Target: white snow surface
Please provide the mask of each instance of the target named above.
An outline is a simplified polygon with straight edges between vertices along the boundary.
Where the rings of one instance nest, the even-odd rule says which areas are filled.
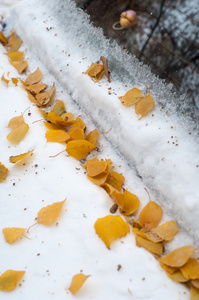
[[[76,116],[80,115],[87,125],[88,132],[96,127],[102,132],[112,129],[108,134],[100,137],[99,144],[103,145],[99,158],[112,159],[116,170],[125,176],[125,188],[137,195],[140,199],[142,208],[149,200],[144,188],[148,189],[152,199],[164,208],[164,216],[162,222],[172,219],[178,222],[180,229],[190,229],[189,233],[181,232],[166,247],[166,251],[190,244],[198,245],[198,219],[199,215],[198,192],[199,172],[198,163],[198,137],[192,129],[192,123],[175,110],[175,100],[169,87],[153,75],[147,67],[140,65],[136,59],[127,55],[118,46],[109,43],[99,30],[93,28],[82,11],[77,11],[71,1],[36,1],[24,0],[5,11],[8,32],[12,26],[23,41],[22,51],[27,50],[26,56],[29,63],[29,69],[26,75],[38,67],[42,70],[44,77],[42,81],[50,85],[55,81],[56,89],[56,98],[64,101],[68,111],[72,112]],[[54,158],[48,157],[65,149],[65,145],[56,143],[47,143],[45,137],[45,127],[42,122],[33,122],[42,118],[37,108],[29,102],[26,92],[19,86],[6,87],[0,82],[2,112],[0,122],[1,131],[0,160],[9,170],[8,178],[1,184],[0,195],[1,217],[0,222],[1,230],[5,227],[28,227],[33,224],[40,208],[67,198],[57,224],[47,227],[38,225],[30,229],[30,240],[23,238],[13,245],[7,245],[1,232],[1,273],[8,269],[26,270],[24,279],[14,292],[2,294],[4,299],[74,299],[67,289],[73,275],[83,270],[84,274],[91,275],[76,296],[80,299],[179,299],[189,299],[189,291],[182,285],[172,282],[160,267],[158,261],[149,253],[143,249],[136,247],[134,235],[130,233],[125,238],[115,241],[109,251],[96,234],[94,228],[96,220],[108,214],[112,203],[105,191],[94,185],[88,180],[80,163],[63,153]],[[134,108],[123,107],[117,98],[133,87],[137,87],[146,92],[144,84],[148,85],[156,104],[153,112],[141,120],[135,115]],[[20,144],[16,146],[8,142],[6,137],[10,130],[6,127],[10,118],[21,114],[26,108],[30,107],[24,115],[25,120],[30,126],[29,132]],[[92,62],[98,60],[102,54],[110,60],[111,84],[104,78],[98,83],[94,83],[84,72]],[[0,77],[10,71],[9,78],[18,76],[16,70],[9,64],[3,47],[0,46]],[[14,165],[9,162],[9,156],[19,154],[34,149],[34,153],[25,166],[21,163]],[[121,264],[122,268],[117,272],[117,264]]]

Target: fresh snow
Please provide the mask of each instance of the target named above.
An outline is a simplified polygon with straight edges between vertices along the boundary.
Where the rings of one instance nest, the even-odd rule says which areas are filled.
[[[137,195],[141,202],[141,209],[149,200],[144,188],[148,190],[152,199],[161,205],[164,210],[163,222],[172,219],[178,222],[179,228],[190,232],[181,232],[166,246],[166,250],[172,250],[185,245],[192,244],[198,247],[198,219],[199,215],[198,196],[199,168],[197,127],[193,125],[188,116],[183,116],[184,108],[180,106],[172,92],[171,86],[167,86],[150,72],[149,68],[142,65],[133,57],[127,55],[115,44],[110,44],[99,30],[94,29],[82,11],[77,11],[72,1],[36,1],[24,0],[13,6],[3,7],[7,25],[7,34],[12,26],[23,41],[22,51],[27,50],[26,57],[29,64],[29,73],[40,67],[44,76],[43,81],[49,85],[56,84],[56,98],[64,101],[68,111],[80,116],[86,122],[88,132],[96,127],[101,133],[111,129],[109,133],[100,137],[101,152],[99,158],[112,159],[116,170],[125,176],[125,188]],[[1,254],[2,260],[0,272],[10,269],[22,270],[26,271],[21,287],[10,293],[3,293],[4,299],[69,299],[75,298],[67,290],[73,275],[83,270],[84,274],[91,275],[77,295],[81,299],[177,299],[189,299],[189,292],[184,286],[171,281],[152,255],[143,249],[136,247],[133,234],[114,242],[109,251],[95,233],[94,224],[98,218],[108,215],[112,202],[104,190],[94,185],[88,180],[80,163],[63,153],[53,158],[48,157],[65,149],[64,145],[56,143],[47,143],[45,137],[46,128],[40,120],[41,116],[36,107],[29,102],[26,92],[20,87],[10,86],[6,87],[0,82],[2,110],[0,125],[1,130],[0,161],[10,170],[7,179],[1,183],[1,230],[5,227],[28,227],[33,224],[40,208],[67,198],[57,224],[49,227],[38,225],[30,229],[30,240],[23,238],[13,245],[6,244],[1,233]],[[137,87],[146,92],[144,84],[148,85],[156,104],[153,112],[141,120],[135,115],[134,108],[123,107],[117,98],[133,87]],[[10,130],[6,127],[10,119],[24,112],[29,107],[23,116],[30,127],[29,132],[21,143],[15,146],[8,142],[6,137]],[[105,78],[96,83],[83,73],[93,61],[98,61],[101,55],[106,56],[110,62],[112,83],[108,83]],[[0,75],[10,73],[9,77],[17,77],[17,71],[9,64],[3,47],[0,46]],[[15,165],[9,163],[9,156],[24,153],[34,149],[34,153],[24,167],[22,163]],[[118,263],[123,267],[117,272]]]

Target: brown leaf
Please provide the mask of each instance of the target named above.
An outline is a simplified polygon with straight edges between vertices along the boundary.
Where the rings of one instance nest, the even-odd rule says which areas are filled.
[[[163,212],[160,206],[154,202],[152,201],[150,201],[142,210],[140,213],[139,218],[139,223],[144,227],[145,231],[149,231],[150,230],[158,225],[162,217]]]
[[[173,267],[179,268],[186,264],[188,260],[193,253],[195,249],[193,246],[185,246],[180,248],[179,248],[171,252],[165,256],[160,258],[159,261],[164,264],[168,266]]]
[[[101,56],[100,58],[102,62],[104,67],[105,75],[107,78],[109,82],[111,82],[110,77],[110,71],[108,69],[108,61],[106,57]]]

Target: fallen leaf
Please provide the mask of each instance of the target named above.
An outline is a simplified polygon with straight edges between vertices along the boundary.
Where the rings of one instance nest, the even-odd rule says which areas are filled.
[[[28,155],[29,157],[31,153],[32,155],[33,149],[32,151],[26,152],[26,153],[14,156],[10,156],[9,159],[11,163],[15,163],[23,159],[28,157]]]
[[[4,32],[0,32],[0,42],[4,44],[7,44],[7,39],[3,33]]]
[[[190,300],[199,300],[199,290],[197,288],[191,287],[191,296]]]
[[[42,73],[38,67],[34,72],[29,74],[26,79],[24,83],[28,85],[36,84],[37,83],[41,81],[42,77]]]
[[[11,227],[13,228],[5,228],[2,230],[4,235],[4,237],[6,241],[7,242],[11,244],[15,242],[18,238],[22,236],[25,230],[25,228],[17,228]]]
[[[50,130],[63,130],[64,127],[60,125],[56,125],[48,122],[44,122],[45,127]]]
[[[194,287],[198,289],[199,289],[199,279],[195,280],[191,280],[191,283],[193,286]]]
[[[57,202],[42,208],[38,213],[37,223],[45,225],[50,225],[55,221],[59,214],[61,210],[63,205],[66,200],[59,202]]]
[[[141,119],[150,112],[153,108],[155,103],[153,98],[149,93],[149,95],[145,97],[138,102],[137,103],[135,107],[135,111],[137,115],[138,114],[141,115],[140,119]]]
[[[15,84],[16,87],[18,83],[18,79],[17,78],[13,78],[11,79],[13,84]]]
[[[120,97],[118,97],[123,105],[126,106],[131,106],[135,104],[143,98],[144,96],[141,91],[137,88],[133,88],[127,92],[124,96]]]
[[[1,183],[4,179],[5,180],[6,177],[8,172],[8,170],[0,161],[0,181]]]
[[[180,270],[185,278],[188,280],[193,279],[191,280],[199,279],[199,265],[198,260],[193,258],[189,258],[189,259],[185,265],[180,268]]]
[[[68,290],[70,290],[70,291],[73,295],[77,292],[79,291],[79,290],[82,286],[89,276],[90,275],[85,275],[81,273],[74,275],[71,282],[70,286]]]
[[[154,234],[149,231],[150,232],[146,232],[141,228],[142,229],[134,228],[133,227],[133,232],[138,235],[154,243],[159,243],[163,241],[160,237]]]
[[[185,247],[181,247],[175,250],[174,250],[165,256],[160,258],[159,261],[164,264],[168,266],[173,267],[179,268],[186,264],[188,260],[193,253],[195,249],[193,246],[183,246]]]
[[[57,100],[55,105],[54,106],[51,110],[51,112],[53,112],[59,115],[61,115],[65,113],[66,112],[65,110],[65,106],[63,102],[64,101],[58,100]]]
[[[84,140],[84,131],[81,129],[77,129],[71,132],[69,132],[70,139],[71,141],[76,140]]]
[[[0,277],[0,290],[8,292],[9,291],[11,291],[15,289],[18,281],[24,276],[25,272],[26,271],[20,271],[10,270],[6,270]]]
[[[89,67],[85,73],[86,74],[87,74],[91,77],[95,78],[96,81],[99,81],[102,76],[104,72],[104,66],[100,64],[92,63],[90,67]]]
[[[25,85],[25,89],[29,91],[34,94],[37,94],[44,90],[47,86],[46,84],[40,83],[36,83],[38,84],[33,84],[26,86]]]
[[[177,270],[179,271],[177,271],[173,273],[167,272],[168,277],[172,280],[176,282],[180,282],[183,283],[188,281],[189,280],[185,278],[181,272],[182,271]]]
[[[41,106],[37,100],[35,98],[32,93],[27,90],[29,100],[33,103],[39,107],[41,107]]]
[[[175,221],[171,220],[157,227],[152,229],[151,232],[156,234],[158,236],[162,238],[162,240],[167,241],[167,242],[173,239],[175,235],[179,232],[177,225]]]
[[[81,129],[84,130],[86,129],[86,125],[85,124],[81,119],[79,116],[78,116],[70,129],[68,133],[70,134],[71,132],[77,129]]]
[[[68,141],[70,138],[69,134],[62,130],[50,130],[46,132],[46,137],[48,142],[55,142],[60,143]]]
[[[12,142],[13,143],[18,144],[25,136],[29,128],[28,124],[24,123],[21,123],[18,127],[14,128],[8,135],[7,137],[8,141]]]
[[[1,78],[1,80],[7,87],[9,83],[9,80],[6,79],[4,75],[4,73]]]
[[[159,262],[161,267],[167,272],[170,272],[168,273],[172,274],[179,270],[180,269],[168,266],[161,262]]]
[[[8,43],[7,42],[6,47],[11,48],[6,51],[9,53],[14,52],[18,50],[21,46],[22,45],[22,41],[16,37],[15,33],[12,33]]]
[[[50,103],[50,102],[55,91],[55,86],[53,82],[53,86],[49,88],[46,92],[42,92],[36,95],[35,97],[38,102],[41,106],[45,106]]]
[[[98,160],[90,162],[87,166],[87,170],[88,176],[93,177],[94,177],[101,174],[102,173],[106,171],[107,167],[107,161],[101,161]]]
[[[67,124],[67,126],[72,125],[74,122],[74,117],[72,113],[68,112],[63,114],[62,113],[61,117]]]
[[[10,62],[17,70],[19,73],[19,74],[23,73],[26,69],[28,65],[27,61],[13,61],[11,62]]]
[[[127,235],[130,232],[129,225],[119,216],[108,215],[108,216],[101,218],[98,219],[95,223],[94,228],[95,226],[95,231],[105,244],[108,249],[110,249],[110,246],[113,241],[117,239]]]
[[[105,75],[107,78],[109,82],[111,82],[110,77],[110,71],[108,69],[108,61],[106,57],[101,56],[100,58],[102,62],[104,67]]]
[[[11,118],[7,127],[10,128],[15,128],[19,126],[20,124],[24,123],[24,119],[23,115],[19,115],[21,116],[18,116]]]
[[[106,180],[108,176],[108,174],[104,173],[102,173],[94,177],[91,177],[87,175],[88,179],[94,183],[95,184],[100,186],[104,184],[105,184]]]
[[[149,231],[150,230],[158,225],[162,217],[163,212],[160,206],[154,202],[152,201],[150,201],[142,210],[140,213],[139,218],[139,223],[144,227],[145,231]]]
[[[125,216],[131,215],[136,212],[139,207],[140,203],[139,198],[135,195],[124,189],[123,192],[123,200],[122,205],[120,210],[122,214],[127,215]]]
[[[138,235],[136,237],[136,244],[138,247],[142,247],[144,248],[151,253],[159,255],[161,255],[163,251],[163,243],[155,243],[144,238]]]
[[[109,174],[108,178],[107,179],[106,183],[110,185],[119,191],[121,191],[121,189],[123,185],[125,178],[122,174],[119,173],[114,171],[111,171]]]
[[[53,112],[49,112],[46,119],[52,123],[56,125],[61,125],[65,127],[70,126],[73,121],[74,123],[73,115],[69,113],[66,113],[70,116],[66,118],[68,119],[67,120],[63,120],[65,119],[63,118],[57,114]]]
[[[93,150],[97,147],[96,146],[85,140],[81,140],[77,141],[69,141],[67,144],[66,150],[69,156],[71,156],[78,160],[81,160],[87,157],[91,152]]]
[[[8,53],[6,54],[11,60],[12,61],[22,61],[24,58],[24,53],[19,51],[15,51],[15,52]]]
[[[87,134],[89,135],[86,136],[86,140],[95,145],[96,145],[97,140],[100,134],[99,133],[97,129],[94,130]]]
[[[115,202],[121,207],[123,202],[123,198],[124,198],[123,194],[114,188],[110,185],[106,183],[103,185],[102,186],[106,191],[112,199]]]

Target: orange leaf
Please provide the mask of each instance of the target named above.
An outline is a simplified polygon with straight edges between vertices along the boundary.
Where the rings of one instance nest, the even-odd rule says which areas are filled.
[[[29,100],[33,103],[39,107],[41,107],[41,106],[38,101],[37,101],[33,95],[34,94],[32,94],[27,90]]]
[[[88,176],[93,177],[94,177],[101,174],[102,173],[106,171],[107,167],[107,161],[103,161],[95,160],[97,161],[90,162],[87,166],[87,168]]]
[[[14,51],[16,52],[13,52],[6,54],[12,61],[22,61],[24,58],[24,53],[19,51]]]
[[[55,105],[54,106],[51,110],[51,112],[53,112],[59,115],[63,115],[61,114],[65,113],[65,106],[63,102],[64,101],[58,100],[57,100]]]
[[[85,130],[86,126],[84,122],[83,122],[79,116],[78,116],[70,129],[68,133],[70,134],[71,132],[77,129],[80,129]]]
[[[23,73],[26,69],[28,65],[27,61],[13,61],[11,62],[10,62],[17,70],[19,73],[19,74]]]
[[[198,260],[193,258],[189,258],[189,259],[186,264],[182,267],[181,266],[180,270],[185,278],[188,280],[193,279],[191,280],[199,279],[199,265]]]
[[[95,184],[100,186],[104,184],[105,183],[108,176],[108,174],[104,173],[102,173],[94,177],[91,177],[87,175],[88,179],[94,183]]]
[[[8,134],[7,139],[11,142],[17,144],[24,138],[29,128],[28,124],[24,123],[22,123],[17,127],[15,128]]]
[[[10,270],[6,270],[0,277],[0,290],[8,292],[9,291],[11,291],[15,289],[18,281],[24,276],[25,272],[26,271],[20,271]]]
[[[69,113],[65,113],[61,115],[61,118],[65,121],[67,125],[66,126],[72,125],[74,122],[74,117],[72,113],[68,112]]]
[[[113,171],[111,171],[107,179],[106,183],[107,183],[119,191],[121,191],[122,186],[124,182],[125,178],[123,175],[117,172]]]
[[[15,33],[12,33],[11,38],[10,37],[8,44],[7,42],[6,47],[8,47],[11,49],[7,50],[8,54],[9,53],[16,51],[19,49],[22,43],[22,41],[16,37]]]
[[[31,153],[32,155],[33,149],[32,151],[26,152],[26,153],[14,156],[10,156],[9,159],[11,163],[15,163],[25,158],[27,158]]]
[[[0,181],[1,183],[4,179],[5,180],[6,177],[8,172],[8,170],[0,161]]]
[[[23,115],[19,115],[21,116],[12,117],[14,118],[10,119],[9,123],[7,127],[10,128],[14,128],[18,127],[21,123],[24,123],[24,119]]]
[[[199,300],[199,290],[197,288],[193,287],[191,287],[191,296],[190,300]]]
[[[69,132],[70,139],[71,141],[76,140],[84,140],[84,131],[81,129],[77,129],[71,132]]]
[[[171,267],[164,264],[165,263],[160,262],[160,266],[168,273],[172,274],[179,270],[178,268]]]
[[[26,86],[25,85],[25,89],[29,91],[34,94],[37,94],[44,90],[47,86],[46,84],[40,83],[36,83],[38,84],[33,84]]]
[[[42,208],[38,213],[37,223],[45,225],[50,225],[55,221],[59,214],[61,210],[63,205],[66,200],[59,202],[57,202]]]
[[[72,121],[73,123],[73,115],[70,113],[66,113],[70,116],[66,118],[68,119],[66,121],[64,118],[53,112],[49,112],[47,116],[47,120],[56,125],[61,125],[65,127],[69,126],[69,124],[70,126]]]
[[[100,80],[100,79],[102,76],[104,72],[104,66],[100,64],[92,63],[90,67],[89,67],[85,73],[86,75],[87,73],[90,77],[94,77],[97,81]]]
[[[195,280],[191,280],[191,283],[193,286],[194,287],[198,289],[199,289],[199,279]]]
[[[154,243],[158,243],[164,241],[161,238],[154,234],[149,231],[150,232],[144,232],[142,228],[140,229],[135,227],[135,229],[133,226],[133,232],[138,235]]]
[[[122,206],[124,195],[110,185],[106,183],[101,187],[103,187],[113,200],[115,202],[120,206]]]
[[[45,106],[46,105],[50,103],[48,102],[50,102],[55,91],[55,86],[53,82],[53,86],[50,88],[45,92],[40,93],[36,95],[36,99],[41,106]]]
[[[131,193],[124,189],[123,194],[123,200],[121,210],[122,214],[127,215],[131,215],[136,212],[136,211],[139,207],[140,203],[139,198],[135,195]]]
[[[96,129],[92,131],[86,136],[86,140],[92,143],[92,144],[96,145],[97,140],[100,134],[99,133],[97,129]]]
[[[172,280],[176,282],[180,282],[183,283],[188,281],[189,280],[185,278],[181,272],[182,271],[177,270],[179,271],[173,272],[175,273],[171,273],[167,272],[168,277]]]
[[[179,232],[176,222],[171,220],[171,221],[165,223],[157,227],[152,229],[151,232],[155,234],[164,240],[164,241],[168,241],[172,240],[175,235]]]
[[[63,130],[64,127],[60,125],[56,125],[48,122],[44,122],[45,127],[50,130]]]
[[[146,239],[142,237],[137,235],[136,238],[136,244],[138,247],[142,247],[146,249],[148,251],[154,254],[161,255],[163,250],[163,243],[155,243]]]
[[[25,230],[25,228],[16,228],[12,227],[14,228],[5,228],[2,230],[4,235],[4,237],[6,241],[7,242],[11,244],[15,242],[18,238],[22,236]]]
[[[193,246],[185,246],[180,248],[179,248],[171,252],[165,256],[160,258],[159,261],[164,264],[168,266],[173,267],[179,268],[186,264],[188,260],[193,253],[195,249]]]
[[[96,222],[94,226],[97,234],[102,240],[105,244],[108,249],[110,249],[110,244],[115,240],[124,236],[125,236],[130,232],[129,225],[119,216],[108,215],[108,216],[101,218],[99,218]]]
[[[3,33],[4,32],[0,32],[0,42],[4,44],[7,44],[7,39]]]
[[[145,231],[149,231],[150,230],[158,225],[162,217],[163,212],[160,206],[154,202],[152,201],[150,201],[142,210],[140,213],[139,218],[139,222],[145,229]]]
[[[28,85],[30,85],[40,82],[42,78],[42,73],[38,67],[34,72],[29,74],[26,79],[24,83]]]
[[[62,130],[50,130],[46,132],[46,137],[48,142],[55,142],[60,143],[68,141],[70,138],[69,134]]]
[[[74,295],[75,293],[79,291],[79,290],[82,286],[89,276],[90,275],[85,275],[81,273],[74,275],[71,282],[69,289],[72,294]]]
[[[66,150],[69,156],[71,156],[78,160],[81,160],[85,158],[90,154],[92,150],[96,148],[96,146],[85,140],[81,140],[77,141],[69,141],[67,144]]]
[[[11,79],[13,84],[15,84],[16,87],[18,83],[18,79],[17,78],[13,78]]]
[[[135,104],[143,98],[144,96],[141,91],[137,88],[133,88],[127,92],[124,96],[120,97],[119,98],[122,104],[126,106],[130,106]]]
[[[138,102],[137,103],[135,107],[135,111],[137,115],[138,114],[141,115],[140,119],[142,118],[150,112],[153,108],[155,103],[152,96],[149,93],[149,95],[145,97]]]

